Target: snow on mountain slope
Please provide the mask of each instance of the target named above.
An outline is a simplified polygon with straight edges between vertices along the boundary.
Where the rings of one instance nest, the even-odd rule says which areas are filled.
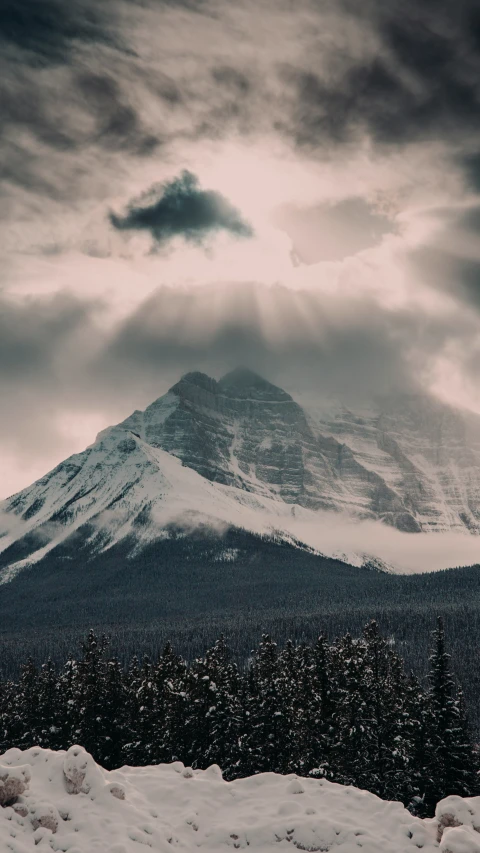
[[[165,853],[174,847],[188,851],[205,850],[209,853],[250,848],[250,853],[266,853],[292,849],[338,853],[414,853],[420,849],[425,853],[478,853],[480,846],[478,827],[480,798],[449,797],[438,804],[435,818],[423,820],[413,817],[400,803],[383,801],[367,792],[317,779],[266,773],[225,783],[216,764],[204,771],[187,768],[180,762],[139,768],[127,767],[108,772],[99,767],[81,747],[73,746],[67,751],[55,752],[37,747],[23,751],[13,748],[0,756],[0,777],[18,794],[8,806],[0,808],[0,848],[11,853],[28,853],[34,849],[63,851],[67,853],[135,853],[144,848]]]
[[[103,431],[97,441],[83,452],[71,457],[31,487],[16,495],[9,505],[11,523],[10,528],[0,540],[0,553],[5,552],[17,541],[34,534],[28,555],[7,565],[0,575],[2,581],[9,580],[24,566],[37,561],[87,523],[93,523],[93,532],[89,532],[92,548],[97,551],[109,547],[125,537],[133,535],[139,549],[145,542],[168,534],[167,527],[174,523],[185,529],[202,524],[215,527],[234,526],[260,533],[273,533],[286,527],[293,508],[280,501],[211,482],[181,463],[179,459],[160,449],[151,446],[129,430],[116,427]],[[291,541],[294,536],[284,531],[284,538]]]
[[[396,495],[422,531],[452,531],[480,533],[480,416],[456,410],[428,396],[404,395],[400,397],[380,399],[367,408],[353,412],[338,403],[331,404],[330,408],[300,397],[314,432],[332,437],[348,446],[358,462],[366,469],[376,473]],[[383,519],[395,523],[384,515]]]
[[[102,431],[93,445],[66,460],[40,480],[0,505],[0,578],[8,581],[24,566],[37,561],[74,534],[84,539],[95,554],[128,537],[131,549],[138,551],[147,542],[169,535],[169,526],[233,526],[257,533],[273,534],[359,565],[367,560],[380,567],[396,566],[405,571],[438,568],[475,562],[476,556],[435,562],[396,560],[412,537],[398,531],[478,532],[480,525],[480,424],[473,416],[468,423],[459,413],[428,400],[405,398],[356,415],[344,408],[330,415],[302,408],[289,394],[247,370],[236,370],[217,382],[201,373],[186,374],[167,394],[142,411],[136,411],[120,424]],[[383,548],[384,530],[392,531],[388,546]]]

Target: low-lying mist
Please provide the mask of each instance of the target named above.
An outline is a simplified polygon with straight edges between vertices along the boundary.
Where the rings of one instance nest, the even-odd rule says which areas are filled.
[[[259,505],[246,512],[242,506],[242,516],[238,518],[239,525],[256,533],[277,534],[289,537],[318,551],[326,556],[337,557],[355,565],[360,565],[374,558],[384,563],[385,567],[402,574],[429,572],[480,563],[480,537],[467,532],[405,533],[377,521],[355,519],[345,514],[332,512],[316,512],[279,503],[279,515],[274,514],[268,509],[262,510]],[[172,524],[187,533],[208,529],[221,536],[228,525],[227,519],[220,519],[209,516],[206,507],[204,513],[173,511],[155,516],[155,521],[163,526]]]

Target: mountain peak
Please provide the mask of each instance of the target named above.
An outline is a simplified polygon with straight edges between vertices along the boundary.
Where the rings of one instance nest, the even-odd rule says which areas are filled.
[[[290,395],[252,370],[246,367],[239,366],[223,376],[218,382],[201,371],[194,371],[187,373],[170,389],[170,393],[184,399],[189,399],[197,403],[216,406],[214,400],[223,397],[235,399],[248,399],[269,402],[293,402]]]
[[[180,389],[184,386],[192,385],[207,391],[215,392],[217,384],[216,380],[215,380],[204,373],[199,371],[192,371],[183,375],[179,381],[170,390],[175,393],[176,389]]]
[[[199,371],[195,371],[184,374],[181,378],[169,391],[169,396],[173,395],[181,401],[189,401],[194,404],[208,407],[212,405],[218,392],[218,382],[206,374]]]
[[[272,400],[280,400],[284,401],[293,399],[287,393],[247,367],[239,366],[222,377],[218,383],[218,387],[221,391],[229,396],[248,397],[257,399]]]

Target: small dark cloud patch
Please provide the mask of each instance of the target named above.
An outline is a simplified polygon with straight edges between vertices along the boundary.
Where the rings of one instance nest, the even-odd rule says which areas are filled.
[[[82,253],[89,257],[93,258],[104,259],[110,257],[111,253],[109,248],[94,240],[87,240],[82,243],[81,248]]]
[[[173,78],[166,74],[159,72],[153,81],[148,73],[144,74],[146,83],[153,94],[162,100],[169,106],[173,108],[181,104],[183,99],[183,94],[180,87]]]
[[[212,69],[212,77],[217,84],[230,90],[240,96],[245,96],[249,94],[251,87],[251,83],[247,76],[241,71],[230,66],[218,66]]]
[[[52,242],[45,244],[41,245],[34,248],[34,252],[39,254],[45,257],[54,257],[60,255],[64,252],[65,248],[63,244],[59,242]]]
[[[110,212],[110,222],[118,230],[130,230],[149,231],[157,244],[164,244],[176,236],[182,236],[187,242],[202,243],[209,235],[222,230],[239,237],[253,237],[253,229],[240,213],[223,195],[216,191],[202,189],[196,176],[185,169],[180,176],[158,187],[153,187],[143,199],[129,206],[125,215],[120,216]]]

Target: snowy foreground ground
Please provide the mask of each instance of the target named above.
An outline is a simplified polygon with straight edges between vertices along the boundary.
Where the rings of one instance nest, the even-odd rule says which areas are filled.
[[[0,757],[0,853],[26,853],[35,849],[82,853],[137,853],[144,848],[171,853],[173,847],[188,851],[202,848],[209,853],[250,847],[250,852],[274,850],[331,851],[339,853],[409,853],[420,849],[426,853],[480,853],[480,798],[448,797],[438,805],[436,818],[428,820],[415,819],[400,804],[383,801],[366,792],[318,780],[269,773],[227,783],[215,765],[205,771],[193,771],[178,763],[142,768],[125,768],[110,773],[100,768],[81,747],[73,747],[67,752],[55,752],[38,748],[27,750],[10,749]]]

